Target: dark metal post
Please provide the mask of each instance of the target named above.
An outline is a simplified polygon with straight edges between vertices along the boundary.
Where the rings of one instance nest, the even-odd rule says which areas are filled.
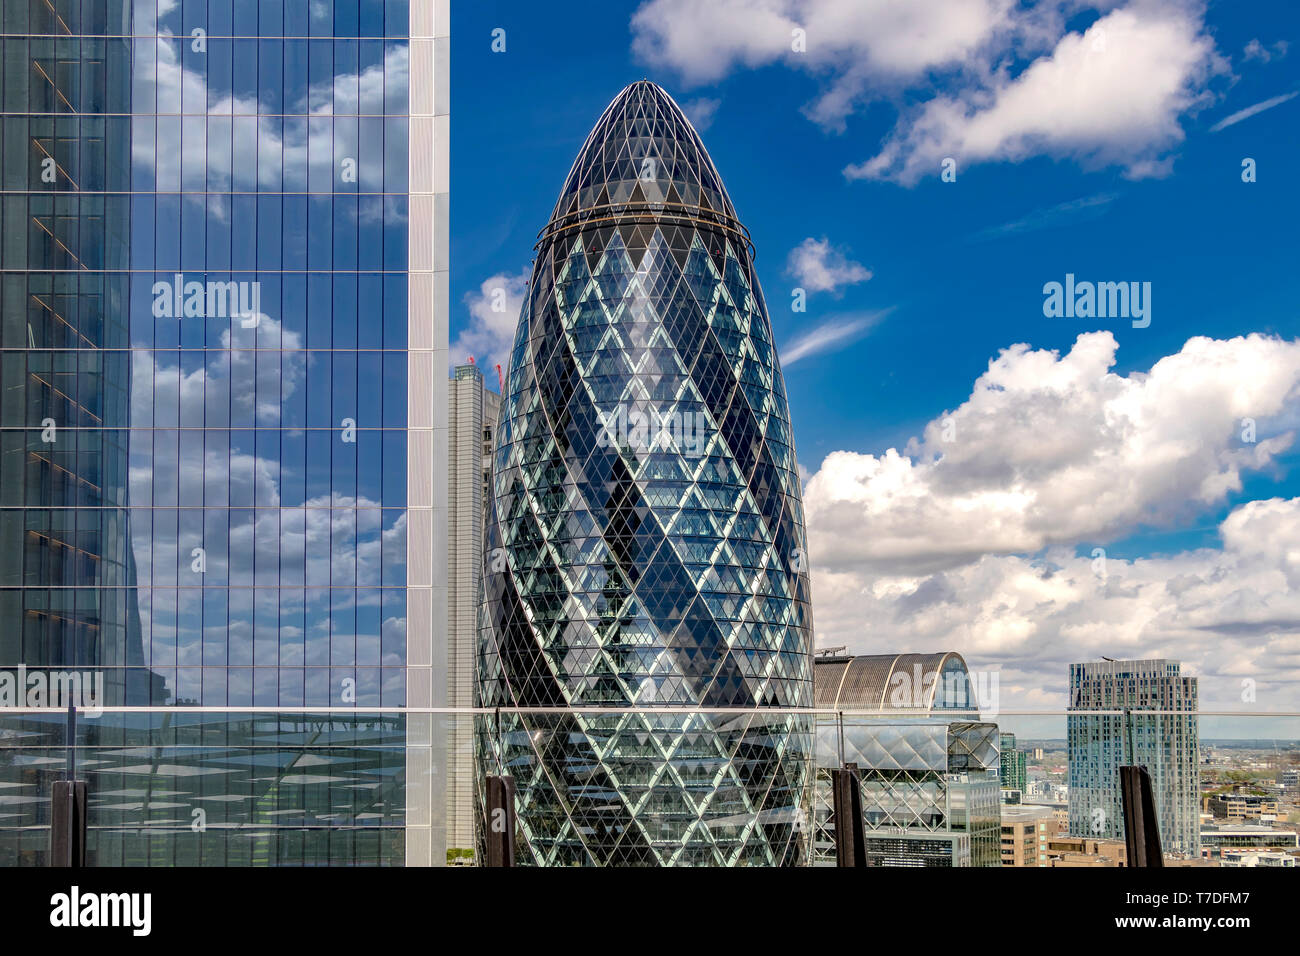
[[[86,783],[82,781],[55,781],[52,785],[50,867],[86,867]]]
[[[75,750],[76,738],[76,708],[70,704],[66,723],[66,780],[52,782],[49,863],[50,867],[84,867],[86,863],[86,827],[87,787],[85,782],[75,780],[76,764]]]
[[[849,763],[842,769],[832,770],[833,808],[837,863],[837,867],[866,867],[864,825],[857,769],[856,764]]]
[[[1145,766],[1120,766],[1120,786],[1122,795],[1127,858],[1127,865],[1131,867],[1163,867],[1163,855],[1150,777]]]
[[[486,814],[485,827],[486,867],[513,867],[515,863],[515,836],[516,830],[515,807],[515,782],[512,776],[487,775],[486,780]]]
[[[65,737],[66,753],[66,766],[65,779],[69,781],[75,780],[76,762],[75,752],[76,732],[76,709],[75,704],[69,704],[67,717]]]

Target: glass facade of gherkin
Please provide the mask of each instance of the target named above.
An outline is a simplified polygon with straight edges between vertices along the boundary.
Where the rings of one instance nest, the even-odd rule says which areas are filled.
[[[482,721],[478,741],[479,774],[506,773],[516,780],[520,862],[542,865],[787,865],[807,862],[812,725],[810,717],[764,711],[813,706],[812,633],[802,508],[786,395],[747,234],[699,137],[669,95],[643,80],[625,89],[603,113],[575,161],[541,239],[514,343],[498,425],[480,621],[479,706],[555,710],[507,713]]]

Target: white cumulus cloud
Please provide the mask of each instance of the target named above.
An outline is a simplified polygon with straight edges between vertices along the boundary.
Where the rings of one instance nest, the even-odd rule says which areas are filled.
[[[633,49],[645,62],[675,71],[688,84],[714,83],[737,70],[778,64],[810,74],[822,87],[803,112],[824,129],[843,132],[852,114],[871,102],[886,101],[900,109],[899,121],[874,156],[845,168],[848,177],[883,179],[911,185],[950,155],[963,166],[981,162],[1018,161],[1039,154],[1073,159],[1089,167],[1120,166],[1131,178],[1164,174],[1183,135],[1182,120],[1209,101],[1208,81],[1227,68],[1204,24],[1204,3],[1194,0],[1048,0],[1030,5],[1007,0],[728,0],[646,0],[632,17]],[[1084,31],[1066,29],[1090,11],[1098,17]]]
[[[993,39],[1015,29],[1013,0],[932,0],[926,3],[906,3],[895,0],[714,0],[708,4],[692,0],[648,0],[632,17],[633,51],[648,62],[675,70],[689,83],[715,82],[739,66],[754,68],[776,62],[831,75],[830,85],[808,110],[818,121],[831,126],[840,124],[871,79],[893,83],[918,77],[933,69],[965,64]]]
[[[476,363],[488,370],[499,363],[504,373],[508,368],[508,361],[530,273],[526,270],[513,276],[500,273],[483,280],[478,291],[465,296],[470,315],[470,324],[460,332],[451,347],[451,359],[454,364],[465,363],[472,354]]]
[[[1202,709],[1241,710],[1243,680],[1254,690],[1249,710],[1292,710],[1300,688],[1300,498],[1247,501],[1231,510],[1218,526],[1221,545],[1131,559],[1106,556],[1106,543],[1145,527],[1182,528],[1240,488],[1243,471],[1270,468],[1290,444],[1300,390],[1300,343],[1255,334],[1229,340],[1194,338],[1144,372],[1114,374],[1116,344],[1108,332],[1082,334],[1066,356],[1021,345],[1002,351],[959,409],[935,420],[903,450],[877,456],[836,451],[804,483],[818,644],[867,653],[956,649],[976,670],[998,672],[1000,710],[1064,708],[1069,663],[1105,657],[1175,658],[1200,679]]]
[[[872,278],[872,272],[861,264],[848,258],[842,250],[832,246],[826,236],[819,240],[809,236],[791,251],[787,261],[787,273],[794,277],[798,285],[810,293],[837,290],[845,286],[867,281]]]
[[[892,448],[879,455],[837,450],[805,485],[805,508],[814,557],[824,566],[880,572],[919,572],[959,566],[989,554],[1032,553],[1051,546],[1111,540],[1139,526],[1169,527],[1225,501],[1229,493],[1240,489],[1243,472],[1267,468],[1294,440],[1284,423],[1300,395],[1300,343],[1255,334],[1224,341],[1196,337],[1145,373],[1113,374],[1117,345],[1109,331],[1081,334],[1067,355],[1016,345],[999,353],[961,407],[934,420],[901,452]],[[1253,420],[1256,441],[1245,441],[1247,419]]]
[[[1078,556],[1070,549],[1052,549],[1041,558],[989,554],[961,567],[913,575],[865,575],[845,569],[814,567],[818,643],[827,646],[846,644],[853,653],[957,649],[975,670],[998,672],[999,709],[1064,709],[1069,663],[1101,658],[1174,658],[1200,680],[1201,709],[1293,710],[1300,693],[1300,591],[1295,587],[1300,543],[1300,498],[1252,501],[1233,510],[1219,527],[1223,546],[1131,560]],[[1242,680],[1254,681],[1255,700],[1243,708]]]
[[[1247,43],[1243,50],[1243,59],[1248,62],[1254,60],[1267,63],[1276,57],[1280,59],[1286,56],[1289,48],[1288,42],[1283,40],[1277,41],[1269,47],[1264,45],[1257,37]]]
[[[845,169],[848,178],[891,179],[908,185],[939,171],[943,159],[953,157],[959,168],[981,162],[1002,160],[1019,161],[1038,154],[1075,159],[1090,167],[1118,165],[1131,177],[1158,175],[1168,171],[1171,149],[1184,139],[1181,117],[1206,103],[1205,82],[1223,66],[1199,17],[1178,5],[1136,4],[1101,17],[1083,33],[1066,33],[1050,54],[1037,59],[1014,78],[996,78],[990,88],[978,87],[934,97],[902,121],[875,157]]]
[[[721,103],[720,98],[698,97],[682,103],[682,108],[690,121],[697,131],[702,133],[710,127]]]

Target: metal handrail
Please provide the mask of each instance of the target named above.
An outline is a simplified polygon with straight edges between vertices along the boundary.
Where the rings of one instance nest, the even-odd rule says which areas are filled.
[[[664,221],[707,225],[735,235],[748,246],[751,259],[755,257],[755,247],[748,230],[738,219],[725,213],[680,203],[642,201],[638,202],[614,203],[583,207],[555,218],[540,231],[534,247],[535,252],[545,242],[567,232],[606,223],[657,224]]]
[[[522,706],[480,707],[450,707],[382,705],[313,706],[307,705],[103,705],[92,708],[97,713],[136,713],[325,714],[411,714],[485,716],[498,713],[605,715],[649,713],[669,715],[697,713],[735,715],[749,714],[900,718],[907,717],[950,718],[954,720],[979,719],[979,713],[973,710],[936,710],[924,708],[900,708],[876,709],[677,706],[673,705],[541,707]],[[1228,711],[1156,709],[1000,710],[988,713],[990,722],[1005,717],[1125,716],[1178,716],[1239,718],[1300,718],[1300,711]],[[0,718],[7,714],[45,714],[66,716],[67,707],[0,706]],[[84,702],[78,711],[83,719],[89,719]]]

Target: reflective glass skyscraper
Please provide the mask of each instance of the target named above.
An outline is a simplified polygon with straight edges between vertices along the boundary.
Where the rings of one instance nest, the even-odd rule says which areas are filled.
[[[447,145],[447,0],[3,0],[0,292],[3,313],[0,461],[0,673],[83,671],[105,677],[106,703],[285,708],[439,705],[444,695],[445,558]],[[103,716],[80,727],[90,784],[90,859],[101,863],[382,864],[441,860],[444,828],[434,790],[440,736],[425,717],[210,713]],[[0,708],[0,775],[21,811],[0,821],[0,862],[40,862],[45,805],[47,744],[60,755],[61,723],[40,717],[9,718]]]
[[[483,722],[479,742],[480,771],[515,777],[523,861],[545,865],[778,865],[806,862],[812,727],[808,717],[764,711],[812,706],[812,634],[802,508],[786,395],[748,236],[697,133],[665,90],[643,80],[628,87],[609,105],[584,143],[543,232],[514,342],[498,425],[480,624],[479,704],[490,707],[561,708],[553,713],[507,713]]]
[[[1124,838],[1123,802],[1119,784],[1119,768],[1124,765],[1145,765],[1150,775],[1163,852],[1193,857],[1200,854],[1200,764],[1198,722],[1198,678],[1182,675],[1180,662],[1165,659],[1092,661],[1070,665],[1069,714],[1067,718],[1069,805],[1069,834],[1111,840]]]
[[[120,428],[130,411],[129,273],[131,145],[129,12],[124,4],[90,4],[85,12],[34,3],[3,4],[3,137],[0,143],[0,307],[3,322],[0,369],[0,668],[20,665],[94,668],[103,678],[103,697],[114,702],[151,703],[161,689],[143,665],[142,635],[132,588],[137,573],[129,536],[128,437]]]

